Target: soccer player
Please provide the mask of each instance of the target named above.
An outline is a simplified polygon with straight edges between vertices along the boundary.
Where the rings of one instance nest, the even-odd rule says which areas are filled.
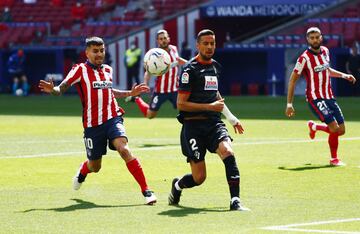
[[[295,110],[293,106],[294,89],[297,81],[302,74],[305,78],[307,83],[306,92],[307,101],[311,110],[319,120],[326,124],[319,124],[312,121],[308,121],[309,134],[311,139],[314,139],[317,131],[322,131],[329,134],[328,140],[331,156],[330,165],[335,166],[344,166],[345,164],[338,157],[337,153],[339,136],[344,135],[345,131],[344,117],[341,110],[336,101],[332,90],[330,77],[343,78],[353,83],[357,82],[353,75],[343,73],[330,67],[330,57],[328,48],[321,46],[322,41],[322,37],[320,29],[316,27],[310,27],[306,33],[307,41],[310,47],[302,53],[298,59],[290,78],[288,87],[287,104],[285,113],[289,118],[295,115]]]
[[[213,31],[206,29],[199,32],[197,36],[197,46],[198,54],[187,63],[184,68],[179,83],[179,88],[177,101],[179,112],[178,118],[179,122],[183,124],[180,137],[182,151],[190,165],[192,174],[187,174],[180,178],[173,179],[171,191],[168,200],[170,205],[176,205],[179,203],[182,190],[200,185],[206,180],[206,168],[205,159],[206,149],[213,153],[217,153],[224,164],[231,197],[230,204],[230,210],[245,211],[249,209],[241,205],[239,194],[240,190],[240,176],[231,144],[232,139],[228,133],[225,125],[220,118],[222,112],[234,128],[235,133],[242,134],[244,130],[240,122],[230,111],[225,104],[218,90],[219,81],[221,76],[221,67],[216,61],[212,59],[215,51],[215,35]]]
[[[148,104],[140,97],[129,97],[124,100],[128,101],[135,101],[143,115],[147,118],[151,119],[156,117],[157,113],[161,106],[166,100],[170,101],[175,109],[177,108],[176,102],[177,98],[178,78],[178,72],[179,70],[178,65],[183,65],[188,61],[178,56],[178,51],[176,46],[170,44],[170,38],[168,32],[165,30],[159,30],[157,33],[157,41],[159,48],[166,50],[169,54],[172,62],[171,67],[168,72],[161,76],[157,77],[154,91],[151,98],[150,104]],[[146,70],[144,76],[144,83],[148,86],[151,76]]]
[[[152,191],[148,187],[140,162],[132,154],[129,147],[122,116],[124,112],[118,105],[115,98],[123,98],[132,95],[138,95],[143,92],[148,92],[149,88],[144,84],[134,85],[132,90],[123,91],[112,88],[112,69],[109,65],[103,64],[105,56],[105,48],[104,41],[98,37],[91,37],[86,39],[86,56],[88,60],[86,62],[75,65],[58,87],[54,85],[52,81],[48,82],[43,80],[40,81],[39,87],[43,92],[55,95],[62,95],[70,86],[75,85],[81,100],[83,108],[84,141],[88,160],[84,161],[81,165],[73,180],[73,189],[78,190],[89,173],[98,173],[101,167],[102,156],[106,154],[108,143],[110,149],[117,151],[125,162],[129,171],[140,186],[145,199],[146,204],[152,204],[156,202],[156,197]]]

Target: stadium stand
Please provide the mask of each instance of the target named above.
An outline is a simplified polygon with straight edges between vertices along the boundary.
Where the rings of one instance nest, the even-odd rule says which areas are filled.
[[[278,48],[293,48],[306,47],[306,41],[304,37],[304,33],[308,27],[313,26],[319,27],[321,29],[324,36],[324,45],[330,48],[341,47],[351,47],[354,43],[360,39],[360,35],[359,31],[360,27],[360,5],[359,1],[347,1],[351,2],[350,6],[340,7],[339,9],[338,5],[334,5],[335,11],[329,13],[325,11],[327,10],[316,12],[316,17],[303,17],[304,19],[299,22],[297,18],[293,19],[294,23],[291,26],[291,21],[287,22],[288,26],[287,27],[279,26],[279,30],[272,30],[276,32],[266,33],[268,32],[263,33],[264,36],[255,40],[248,40],[244,39],[239,42],[235,39],[226,45],[228,47],[244,48],[255,47],[261,48],[265,47]]]
[[[125,34],[138,29],[148,22],[149,18],[144,17],[150,6],[162,17],[170,15],[180,10],[192,7],[206,1],[200,0],[164,0],[142,1],[116,0],[103,0],[101,5],[95,0],[83,1],[83,5],[80,8],[76,6],[76,0],[58,1],[39,0],[34,4],[26,4],[22,1],[8,0],[3,0],[0,4],[1,12],[5,6],[10,7],[14,23],[5,23],[1,24],[0,48],[4,48],[15,45],[21,45],[38,44],[48,46],[76,46],[79,44],[73,39],[93,35],[102,35],[107,38],[111,38]],[[152,21],[158,19],[158,17],[153,17]],[[40,27],[36,23],[44,23]],[[135,4],[132,2],[139,2],[142,4]],[[121,14],[119,16],[112,16]]]

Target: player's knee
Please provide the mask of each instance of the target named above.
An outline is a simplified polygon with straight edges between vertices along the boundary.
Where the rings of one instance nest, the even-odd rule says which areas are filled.
[[[338,135],[340,131],[340,127],[337,125],[335,126],[329,126],[329,131],[332,133],[338,133]]]
[[[234,155],[234,151],[229,147],[227,147],[220,149],[220,150],[219,152],[222,157],[225,157],[229,155]]]
[[[338,132],[337,132],[339,136],[340,136],[344,135],[346,131],[344,130],[346,129],[342,129],[340,128]]]
[[[193,175],[194,182],[199,185],[203,183],[206,179],[206,173],[199,173],[195,175]]]
[[[99,172],[101,168],[101,164],[92,164],[94,165],[89,165],[89,170],[94,173],[95,173]]]
[[[117,146],[117,150],[121,156],[122,157],[124,158],[125,156],[125,158],[129,156],[130,155],[130,151],[128,147],[123,146],[119,146],[118,148]]]

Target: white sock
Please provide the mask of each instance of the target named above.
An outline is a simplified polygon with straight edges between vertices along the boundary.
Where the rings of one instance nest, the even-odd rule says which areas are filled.
[[[238,197],[234,197],[231,199],[231,203],[232,203],[237,200],[238,201],[240,202],[240,198]]]

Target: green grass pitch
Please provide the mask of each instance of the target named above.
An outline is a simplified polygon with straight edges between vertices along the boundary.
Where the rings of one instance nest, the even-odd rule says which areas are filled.
[[[241,119],[245,129],[244,135],[235,135],[231,127],[229,129],[234,139],[233,146],[241,175],[241,199],[252,212],[229,212],[229,195],[223,164],[217,155],[208,153],[206,157],[208,178],[203,185],[183,192],[179,207],[168,206],[167,198],[173,178],[191,171],[182,154],[179,143],[180,125],[175,118],[177,113],[167,104],[161,110],[158,118],[151,120],[143,118],[135,105],[118,100],[119,104],[126,110],[125,123],[130,146],[134,154],[140,159],[149,184],[158,197],[158,203],[154,206],[143,205],[144,200],[135,181],[127,170],[125,164],[115,151],[111,151],[104,157],[101,171],[96,174],[90,174],[79,191],[72,191],[72,179],[80,164],[86,158],[83,146],[80,102],[77,96],[52,97],[48,96],[33,96],[24,98],[0,95],[0,233],[279,233],[314,232],[319,230],[325,233],[360,233],[360,98],[338,98],[346,119],[346,135],[340,138],[339,155],[348,166],[339,168],[328,167],[329,153],[326,134],[319,132],[314,142],[309,140],[305,121],[313,118],[303,98],[297,97],[295,103],[297,114],[293,120],[289,120],[284,116],[285,98],[257,97],[226,97],[225,101],[235,115]],[[290,225],[280,230],[263,227]]]

